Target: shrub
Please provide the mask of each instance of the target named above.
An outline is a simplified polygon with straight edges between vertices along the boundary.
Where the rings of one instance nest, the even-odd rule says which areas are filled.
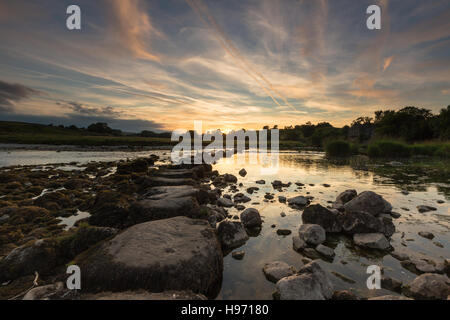
[[[368,153],[369,157],[374,158],[380,157],[383,158],[406,158],[410,157],[411,153],[411,148],[404,144],[400,142],[388,141],[378,141],[369,145],[368,149]]]
[[[332,141],[327,143],[325,147],[326,155],[329,157],[349,157],[352,153],[350,143],[343,141],[337,140],[339,141]]]

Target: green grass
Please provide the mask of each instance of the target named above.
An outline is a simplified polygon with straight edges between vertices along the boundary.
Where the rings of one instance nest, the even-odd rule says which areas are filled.
[[[413,156],[422,156],[446,158],[450,158],[450,142],[433,142],[417,144],[408,144],[402,141],[384,140],[379,140],[368,144],[368,155],[372,158],[409,158]]]
[[[359,145],[345,141],[341,140],[333,140],[335,141],[330,141],[326,143],[325,148],[325,150],[327,157],[349,157],[352,155],[358,154],[359,150]]]

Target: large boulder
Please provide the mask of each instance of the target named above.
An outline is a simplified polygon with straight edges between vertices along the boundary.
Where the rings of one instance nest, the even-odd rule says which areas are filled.
[[[49,274],[60,262],[58,256],[56,241],[40,239],[41,240],[32,241],[13,250],[5,257],[0,262],[0,283],[10,280],[13,280],[22,276],[31,275],[36,271],[40,274],[43,275]]]
[[[359,212],[363,211],[368,213],[374,216],[377,216],[382,213],[389,212],[392,210],[392,205],[388,202],[381,196],[371,191],[365,191],[360,194],[345,204],[344,208],[346,212]]]
[[[217,229],[218,236],[223,249],[228,250],[236,248],[244,244],[249,238],[245,230],[244,226],[241,222],[237,221],[223,220],[225,221],[220,222]]]
[[[324,229],[320,225],[312,224],[304,224],[302,225],[301,225],[298,232],[299,232],[299,237],[304,240],[307,244],[311,245],[316,246],[322,243],[326,240],[326,233]]]
[[[297,271],[293,267],[284,262],[279,261],[275,261],[270,263],[266,263],[263,268],[263,272],[266,278],[270,281],[275,283],[282,279],[283,278],[294,275]]]
[[[240,218],[243,224],[246,228],[250,228],[261,227],[262,223],[262,221],[258,210],[253,208],[248,208],[242,212],[240,216]]]
[[[383,234],[379,233],[368,233],[366,234],[356,234],[353,236],[353,240],[356,245],[360,247],[371,249],[386,250],[390,249],[391,247],[389,242]]]
[[[304,224],[316,224],[321,226],[328,232],[334,233],[335,232],[341,232],[342,228],[341,224],[339,220],[339,216],[337,212],[328,209],[324,207],[319,204],[315,204],[309,206],[305,208],[302,214],[302,220]]]
[[[274,294],[274,298],[282,300],[326,300],[331,298],[333,294],[333,286],[327,274],[320,266],[317,261],[313,261],[301,268],[298,274],[283,278],[276,283],[276,291]]]
[[[111,291],[116,292],[130,290],[142,289],[154,292],[160,292],[168,290],[190,290],[196,293],[202,293],[209,297],[215,297],[220,288],[222,277],[223,263],[222,252],[215,233],[206,220],[196,220],[181,216],[168,219],[148,222],[132,226],[113,238],[80,255],[75,259],[75,263],[81,268],[83,276],[83,290],[89,292]]]
[[[376,217],[364,211],[358,212],[348,212],[341,214],[339,218],[342,225],[342,230],[347,233],[351,234],[362,233],[382,233],[389,238],[395,231],[395,227],[392,221],[392,219],[384,217]]]
[[[335,203],[341,204],[343,205],[352,200],[357,196],[357,191],[352,189],[351,189],[343,192],[337,196]]]
[[[450,294],[450,281],[448,277],[444,275],[426,273],[417,277],[410,283],[404,286],[403,287],[403,294],[407,296],[415,299],[428,300],[435,300],[439,299],[445,301]]]

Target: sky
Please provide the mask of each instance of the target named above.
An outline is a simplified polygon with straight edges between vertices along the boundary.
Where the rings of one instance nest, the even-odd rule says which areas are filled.
[[[450,104],[450,0],[282,0],[80,0],[0,0],[0,120],[21,121],[86,126],[94,122],[107,122],[111,127],[132,132],[144,130],[164,131],[193,129],[195,119],[203,121],[203,129],[259,129],[266,125],[286,126],[326,121],[340,127],[360,116],[372,116],[375,110],[399,109],[405,106],[424,107],[436,112]],[[66,26],[66,7],[76,3],[81,9],[81,30],[68,30]],[[368,30],[366,8],[374,3],[382,8],[381,30]]]

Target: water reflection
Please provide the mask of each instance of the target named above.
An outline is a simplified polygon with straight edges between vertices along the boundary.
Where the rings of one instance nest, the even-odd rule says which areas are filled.
[[[363,170],[352,168],[349,162],[330,162],[325,159],[323,153],[313,152],[304,153],[288,152],[280,152],[277,172],[262,175],[259,164],[249,163],[241,164],[234,158],[223,158],[213,167],[221,173],[231,173],[237,176],[243,185],[236,189],[253,199],[245,206],[257,208],[263,217],[263,227],[258,235],[249,239],[245,245],[236,249],[245,251],[244,260],[234,260],[230,254],[224,258],[224,278],[221,292],[217,299],[271,299],[275,285],[265,279],[262,269],[265,263],[277,260],[283,261],[297,268],[301,268],[303,256],[292,249],[292,236],[296,234],[301,221],[301,211],[278,202],[278,196],[282,195],[288,198],[301,195],[314,197],[312,203],[319,203],[325,206],[335,199],[338,194],[347,189],[355,189],[359,192],[371,190],[380,194],[392,204],[395,212],[399,212],[403,215],[394,222],[397,229],[390,244],[395,248],[408,249],[437,258],[448,258],[450,216],[448,185],[444,182],[397,168],[392,175],[392,170],[382,170],[382,166],[369,166]],[[368,297],[395,293],[385,290],[368,290],[366,286],[367,274],[367,266],[375,264],[383,267],[385,274],[403,281],[411,281],[416,275],[403,268],[398,261],[388,254],[376,252],[368,252],[353,246],[351,239],[346,236],[334,236],[327,239],[326,245],[335,249],[336,257],[331,261],[320,260],[321,265],[329,271],[336,290],[351,290],[361,296]],[[422,214],[417,211],[417,205],[430,205],[437,208],[435,212]],[[284,183],[293,183],[288,187],[284,187],[281,192],[273,188],[270,183],[275,180],[280,180]],[[423,230],[436,234],[433,242],[423,238],[416,233]],[[292,230],[292,235],[280,236],[275,231],[280,228]],[[274,200],[263,199],[266,192],[275,194]],[[245,177],[240,177],[237,172],[244,167],[248,173]],[[245,191],[250,187],[258,187],[259,191],[249,194]],[[229,212],[233,215],[240,213],[233,207]],[[256,184],[259,179],[267,181],[264,185]],[[225,188],[224,193],[233,194],[232,190]],[[297,186],[295,182],[301,182],[305,186]],[[438,247],[435,242],[439,242],[443,247]],[[285,213],[285,217],[280,216],[281,211]],[[254,206],[249,203],[260,203]],[[327,183],[331,187],[323,187]]]

